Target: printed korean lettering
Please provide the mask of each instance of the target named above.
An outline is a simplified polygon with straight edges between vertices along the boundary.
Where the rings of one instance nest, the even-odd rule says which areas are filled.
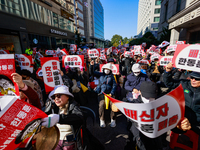
[[[200,61],[199,59],[196,65],[196,67],[200,68]]]
[[[169,125],[167,126],[170,126],[176,123],[178,119],[178,115],[177,114],[175,115],[170,118],[169,119]]]
[[[199,51],[200,50],[190,50],[188,57],[197,58]]]
[[[19,124],[23,121],[19,120],[19,118],[13,118],[15,119],[11,122],[10,126],[11,125],[18,127],[19,125]]]
[[[127,116],[135,120],[137,120],[137,111],[135,110],[131,110],[124,108],[124,111]]]
[[[153,124],[141,124],[141,125],[140,129],[145,132],[149,133],[153,133],[154,129],[153,128]]]
[[[27,116],[27,113],[26,113],[22,111],[20,111],[17,115],[18,118],[23,119]]]
[[[52,76],[52,72],[46,72],[46,76],[51,77]]]
[[[158,112],[158,114],[156,118],[157,119],[161,118],[159,117],[161,116],[166,117],[168,114],[169,106],[168,108],[168,103],[164,103],[166,104],[162,105],[156,109]]]
[[[187,64],[187,66],[189,66],[193,67],[195,64],[196,60],[192,59],[188,59]]]
[[[178,64],[181,65],[185,65],[185,64],[187,60],[186,58],[180,58]]]
[[[53,74],[54,76],[59,75],[58,71],[54,71]]]
[[[60,81],[55,81],[55,85],[60,85]]]
[[[13,69],[13,65],[8,65],[8,69],[11,70]]]
[[[148,115],[146,111],[142,111],[142,114],[138,117],[140,117],[142,122],[149,122],[154,121],[154,109],[151,109],[150,116],[149,113]],[[149,119],[144,119],[147,118]]]
[[[53,70],[57,70],[58,69],[57,66],[57,62],[52,62],[52,66]]]
[[[22,110],[26,112],[29,112],[31,109],[31,107],[27,105],[23,106]]]
[[[7,70],[7,65],[2,65],[2,70]]]
[[[4,130],[3,129],[7,127],[2,124],[0,124],[0,130]]]
[[[158,123],[158,131],[159,131],[167,127],[167,125],[168,119],[165,120]]]

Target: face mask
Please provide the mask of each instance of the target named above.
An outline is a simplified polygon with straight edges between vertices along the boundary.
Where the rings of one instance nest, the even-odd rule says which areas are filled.
[[[109,74],[110,72],[110,70],[104,70],[105,75],[106,74]]]
[[[141,73],[139,72],[134,72],[134,75],[137,76]]]
[[[142,101],[145,103],[147,103],[151,102],[155,100],[155,98],[149,98],[149,99],[142,97]]]

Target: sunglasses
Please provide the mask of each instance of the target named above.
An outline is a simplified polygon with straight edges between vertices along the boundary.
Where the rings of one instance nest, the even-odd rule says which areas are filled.
[[[190,78],[193,79],[197,80],[195,81],[200,81],[200,78],[196,78],[191,76]]]
[[[62,98],[60,97],[64,94],[56,94],[50,97],[54,100],[57,96],[57,98]]]

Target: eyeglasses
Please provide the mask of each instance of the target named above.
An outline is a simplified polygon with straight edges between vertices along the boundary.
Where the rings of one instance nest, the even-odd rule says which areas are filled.
[[[200,78],[196,78],[191,76],[190,78],[193,79],[197,80],[195,81],[200,81]]]
[[[56,94],[50,97],[54,100],[57,96],[57,98],[62,98],[60,97],[64,94]]]

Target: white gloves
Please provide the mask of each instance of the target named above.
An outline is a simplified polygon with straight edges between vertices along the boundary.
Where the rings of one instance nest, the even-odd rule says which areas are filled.
[[[60,116],[57,114],[51,114],[49,115],[48,116],[48,117],[42,119],[42,126],[44,126],[48,128],[54,126],[57,122],[58,124]]]

